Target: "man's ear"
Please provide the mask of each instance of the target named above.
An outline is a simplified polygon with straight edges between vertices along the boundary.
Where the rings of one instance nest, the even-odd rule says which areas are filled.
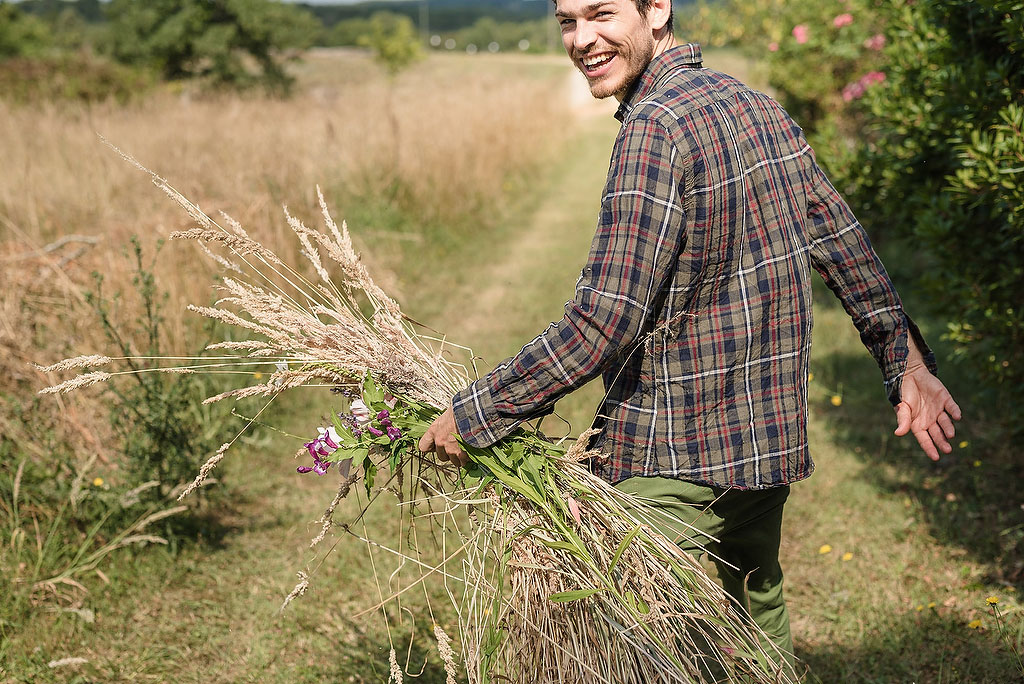
[[[651,4],[646,15],[646,20],[653,31],[657,32],[665,28],[671,15],[671,11],[672,7],[671,0],[652,0]]]

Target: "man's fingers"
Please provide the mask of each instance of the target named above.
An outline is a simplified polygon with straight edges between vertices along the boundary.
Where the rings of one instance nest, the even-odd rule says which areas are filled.
[[[895,433],[898,436],[905,436],[909,431],[911,426],[912,412],[910,406],[905,402],[900,402],[896,408],[897,418],[898,424]]]
[[[428,429],[426,433],[421,438],[418,443],[418,449],[421,453],[425,453],[434,450],[435,446],[432,429]]]
[[[920,429],[922,430],[915,430],[913,433],[919,444],[922,449],[931,460],[935,461],[939,461],[939,454],[927,430]]]
[[[937,418],[937,422],[946,438],[951,440],[955,435],[955,429],[949,415],[943,411]]]
[[[945,411],[955,420],[960,420],[962,416],[960,408],[950,395],[944,405]]]
[[[928,427],[928,433],[934,445],[943,453],[951,453],[952,449],[945,436],[943,431],[937,423],[934,423]]]

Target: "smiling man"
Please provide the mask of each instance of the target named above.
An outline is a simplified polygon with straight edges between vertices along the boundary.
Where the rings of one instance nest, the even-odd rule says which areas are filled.
[[[607,481],[656,503],[665,517],[663,528],[690,551],[713,550],[725,588],[782,650],[793,652],[778,556],[783,508],[792,483],[810,476],[813,466],[807,444],[807,383],[812,321],[811,270],[816,270],[842,303],[882,372],[885,390],[897,413],[896,435],[913,434],[930,459],[948,452],[960,410],[934,373],[934,358],[902,304],[858,221],[818,167],[800,128],[774,100],[729,76],[703,67],[699,45],[678,43],[672,33],[670,0],[555,0],[555,12],[568,56],[586,77],[594,97],[617,97],[621,128],[614,147],[591,252],[563,316],[488,375],[460,392],[419,443],[421,449],[463,465],[467,459],[459,440],[481,448],[502,439],[525,421],[545,414],[556,400],[601,373],[607,392],[595,426],[602,429],[592,446],[604,455],[593,466]]]

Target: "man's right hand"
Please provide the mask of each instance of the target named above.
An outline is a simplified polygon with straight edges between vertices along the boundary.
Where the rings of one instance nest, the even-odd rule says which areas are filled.
[[[928,457],[934,461],[939,460],[939,451],[946,454],[951,453],[952,447],[949,442],[955,435],[953,420],[961,420],[961,410],[941,381],[927,369],[916,346],[911,342],[908,366],[902,381],[901,401],[896,407],[898,425],[895,431],[896,436],[905,436],[909,431],[913,434]]]

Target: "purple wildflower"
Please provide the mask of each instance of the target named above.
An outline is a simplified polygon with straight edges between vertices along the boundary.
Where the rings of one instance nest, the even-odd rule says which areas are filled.
[[[369,431],[372,436],[377,437],[383,436],[385,433],[377,429],[371,425],[367,425],[367,431]]]
[[[376,417],[378,421],[383,421],[389,419],[390,415],[389,410],[381,410]]]
[[[327,430],[320,438],[327,447],[332,450],[337,450],[340,446],[332,440],[330,436],[332,430]]]
[[[401,436],[402,432],[397,428],[390,425],[387,429],[387,434],[389,438],[392,442],[396,440]]]
[[[298,473],[303,474],[311,472],[314,468],[307,466],[300,466],[296,468],[296,469]]]

